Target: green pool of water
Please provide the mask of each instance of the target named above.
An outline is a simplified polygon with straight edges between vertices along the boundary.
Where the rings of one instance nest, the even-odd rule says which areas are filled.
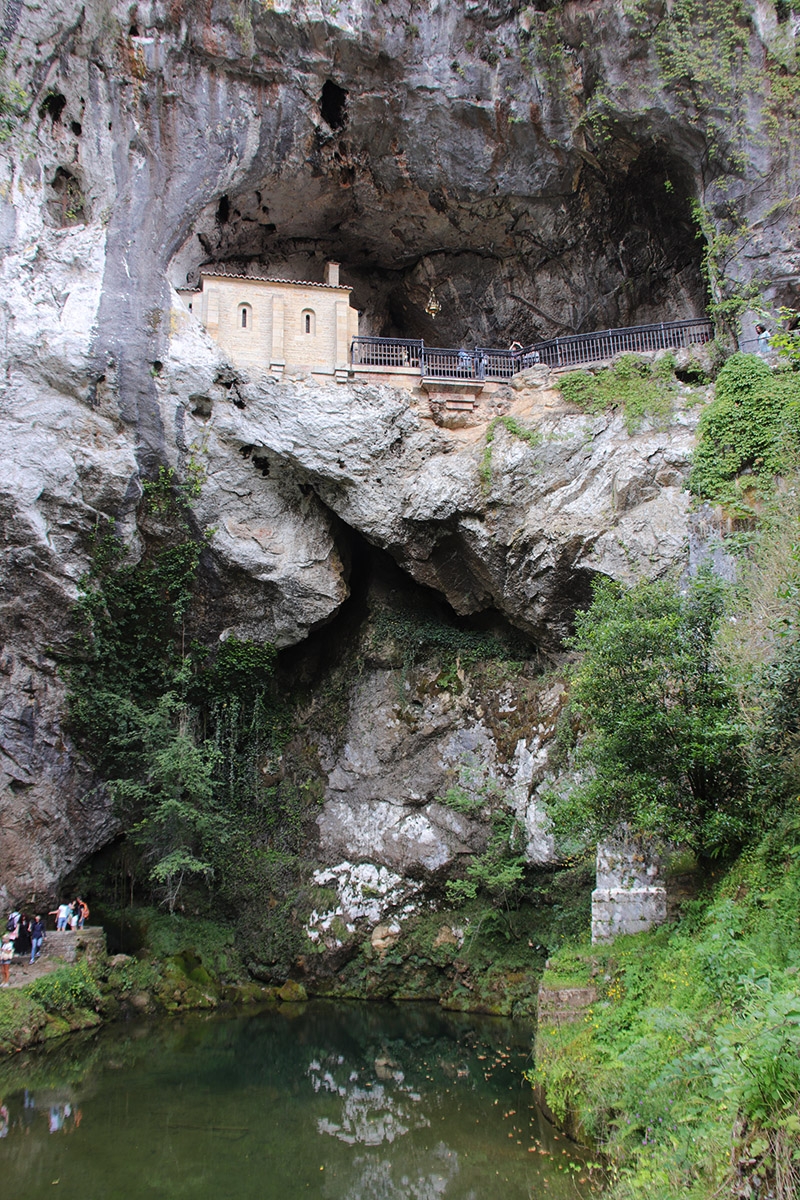
[[[534,1197],[572,1198],[590,1195],[578,1150],[543,1122],[522,1072],[529,1063],[529,1029],[499,1019],[447,1014],[435,1007],[317,1003],[233,1018],[209,1017],[141,1022],[105,1028],[95,1036],[76,1036],[47,1051],[30,1052],[0,1066],[0,1195],[8,1200],[288,1200],[307,1195],[332,1200],[509,1200]]]

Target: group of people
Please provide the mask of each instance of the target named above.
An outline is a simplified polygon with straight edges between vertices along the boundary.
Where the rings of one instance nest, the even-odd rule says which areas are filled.
[[[53,910],[47,914],[56,917],[56,927],[57,931],[66,930],[71,930],[83,928],[89,915],[89,907],[81,897],[77,897],[71,904],[63,902],[58,905],[56,910]]]
[[[34,963],[41,953],[45,932],[44,922],[40,914],[36,914],[31,918],[15,910],[9,915],[5,931],[0,944],[0,973],[2,977],[0,986],[7,987],[10,982],[10,966],[14,956],[30,954],[30,964]]]
[[[7,1138],[13,1129],[27,1136],[38,1122],[37,1118],[44,1117],[47,1121],[50,1134],[72,1132],[80,1126],[83,1116],[82,1109],[68,1099],[64,1099],[64,1092],[60,1101],[50,1091],[44,1104],[38,1104],[33,1094],[26,1087],[20,1097],[19,1092],[7,1100],[0,1098],[0,1139]]]
[[[15,956],[31,955],[29,961],[31,966],[41,955],[45,932],[45,924],[41,914],[35,914],[32,918],[14,909],[9,915],[0,945],[0,986],[8,987],[10,983],[10,966]],[[47,914],[56,917],[56,930],[63,931],[83,928],[89,915],[89,907],[80,896],[71,903],[63,903]]]

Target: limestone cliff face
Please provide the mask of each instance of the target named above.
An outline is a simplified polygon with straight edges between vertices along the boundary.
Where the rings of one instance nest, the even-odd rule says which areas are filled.
[[[619,415],[587,416],[564,403],[541,368],[485,401],[470,428],[450,430],[437,423],[427,397],[385,387],[242,378],[229,367],[198,325],[176,302],[170,350],[155,381],[165,457],[180,473],[190,462],[202,481],[193,514],[207,541],[203,637],[237,636],[292,646],[335,615],[347,598],[350,543],[355,533],[389,553],[411,578],[438,591],[462,615],[499,613],[533,638],[546,656],[557,652],[571,614],[597,571],[625,580],[660,574],[683,561],[689,527],[685,481],[698,409],[678,404],[669,428],[627,433]],[[6,527],[5,696],[3,715],[7,886],[11,895],[44,888],[114,831],[102,794],[61,731],[63,688],[50,657],[69,637],[69,615],[98,514],[124,516],[140,486],[132,437],[107,411],[108,398],[49,394],[41,381],[35,403],[20,391],[6,426],[16,453],[0,470]],[[399,872],[434,871],[480,845],[486,828],[441,807],[436,799],[459,772],[459,755],[480,759],[490,776],[506,788],[529,834],[531,856],[546,859],[549,849],[536,792],[547,771],[539,750],[551,738],[559,704],[546,705],[502,752],[483,715],[503,700],[439,699],[397,715],[394,677],[379,669],[354,683],[342,745],[321,749],[327,801],[320,821],[320,862],[370,861]],[[487,476],[486,428],[499,413],[542,439],[533,447],[500,424],[495,425]],[[130,528],[131,554],[138,554],[138,534]]]
[[[481,481],[486,425],[444,430],[424,406],[391,389],[242,377],[173,299],[172,289],[205,262],[254,263],[317,279],[323,258],[338,258],[369,331],[421,335],[432,342],[508,340],[699,311],[703,291],[688,199],[704,203],[709,236],[734,229],[715,259],[719,289],[769,273],[772,298],[792,302],[795,277],[793,150],[780,138],[779,81],[794,79],[793,26],[758,4],[736,25],[736,56],[766,68],[757,76],[732,65],[721,81],[694,59],[695,91],[678,81],[664,35],[687,38],[663,8],[569,3],[557,16],[517,5],[339,5],[52,4],[6,7],[4,85],[20,87],[0,168],[0,336],[3,345],[1,499],[3,519],[2,883],[9,897],[44,890],[114,831],[106,800],[63,732],[63,689],[48,651],[63,644],[97,515],[113,516],[136,556],[135,510],[144,473],[196,459],[205,473],[196,519],[208,535],[206,637],[230,630],[290,646],[330,618],[348,596],[349,529],[388,551],[410,577],[439,591],[461,615],[496,609],[552,653],[597,570],[628,580],[681,562],[687,535],[685,477],[695,415],[683,408],[669,430],[627,435],[617,417],[585,417],[562,407],[543,377],[494,398],[484,417],[508,413],[543,437],[535,450],[498,426],[489,487]],[[444,308],[435,327],[423,309],[432,283]],[[722,119],[732,101],[747,103],[748,125]],[[711,9],[697,46],[708,47],[716,17]]]

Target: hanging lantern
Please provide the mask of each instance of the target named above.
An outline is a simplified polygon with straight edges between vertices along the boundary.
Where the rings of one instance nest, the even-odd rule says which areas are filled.
[[[429,296],[425,309],[426,313],[434,320],[442,308],[436,296],[433,287],[431,284]]]

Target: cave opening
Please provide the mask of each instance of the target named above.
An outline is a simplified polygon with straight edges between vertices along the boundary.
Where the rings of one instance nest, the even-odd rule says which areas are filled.
[[[337,131],[343,129],[347,122],[347,106],[348,92],[331,80],[327,80],[323,86],[319,104],[321,116],[331,129]]]
[[[702,270],[702,243],[693,214],[694,185],[684,166],[674,160],[662,147],[650,147],[642,152],[624,175],[612,177],[608,186],[609,240],[617,247],[620,297],[610,310],[619,313],[618,324],[645,323],[636,315],[646,313],[645,320],[671,320],[686,312],[692,315],[704,313],[707,300],[707,289]]]
[[[45,97],[38,110],[40,120],[44,119],[46,115],[49,116],[53,125],[59,123],[67,102],[66,98],[62,93],[52,92]]]
[[[305,640],[279,652],[279,676],[283,685],[313,690],[345,656],[350,655],[363,636],[365,627],[380,612],[387,612],[411,623],[418,622],[420,629],[437,626],[445,635],[448,629],[486,635],[511,648],[520,660],[533,661],[545,668],[550,665],[540,658],[538,647],[529,636],[512,625],[498,610],[491,608],[470,616],[460,616],[440,593],[415,581],[399,566],[388,552],[371,544],[355,530],[341,525],[338,540],[348,572],[350,594],[329,622],[308,635]]]
[[[198,286],[201,266],[223,266],[232,272],[322,283],[325,261],[340,261],[343,284],[352,288],[352,306],[359,311],[361,335],[421,338],[430,346],[505,346],[595,330],[695,317],[704,314],[707,299],[701,264],[703,248],[691,210],[697,184],[687,163],[666,144],[624,144],[615,163],[582,171],[571,193],[553,198],[523,194],[489,198],[478,193],[426,187],[423,194],[407,179],[376,204],[368,155],[348,133],[348,183],[343,186],[338,142],[323,147],[314,161],[278,177],[265,178],[216,198],[196,219],[192,232],[173,260],[170,273],[176,286]],[[320,104],[330,128],[352,123],[345,89],[327,79]],[[426,311],[432,286],[442,307],[435,319]]]

